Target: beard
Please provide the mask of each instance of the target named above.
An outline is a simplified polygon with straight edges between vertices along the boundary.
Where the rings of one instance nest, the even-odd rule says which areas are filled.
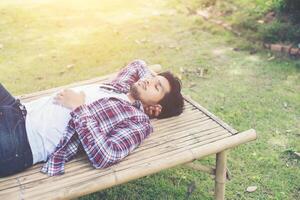
[[[138,88],[136,84],[132,84],[129,91],[134,99],[136,100],[140,100],[140,91],[139,93]]]

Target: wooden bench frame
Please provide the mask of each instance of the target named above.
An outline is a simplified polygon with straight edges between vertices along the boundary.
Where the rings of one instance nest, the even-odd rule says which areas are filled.
[[[256,133],[254,129],[252,129],[242,132],[237,131],[225,123],[189,97],[185,96],[185,100],[198,109],[222,127],[232,134],[232,136],[216,141],[208,145],[201,146],[190,150],[190,151],[177,154],[175,160],[170,159],[169,161],[158,166],[152,166],[147,172],[143,172],[134,176],[129,177],[128,174],[133,172],[120,172],[114,171],[115,181],[110,181],[108,185],[99,187],[99,186],[90,187],[82,191],[74,191],[66,194],[49,197],[45,197],[48,198],[61,199],[72,198],[80,196],[104,189],[120,184],[148,175],[182,164],[190,168],[208,173],[215,177],[215,199],[222,200],[225,198],[225,189],[226,177],[231,178],[226,166],[227,158],[226,156],[227,150],[239,145],[256,139]],[[24,187],[20,180],[21,175],[17,174],[10,178],[0,178],[0,200],[9,199],[22,199],[26,198],[24,194]],[[102,82],[115,74],[102,77],[76,83],[31,94],[19,96],[19,98],[24,102],[44,96],[48,95],[54,92],[65,88]],[[214,168],[204,166],[200,164],[193,163],[194,160],[199,159],[212,154],[216,154],[216,164]],[[6,186],[5,184],[15,179],[15,183],[11,186]],[[28,169],[36,171],[39,169]],[[62,180],[65,176],[61,176]],[[18,194],[14,193],[18,190]],[[101,182],[105,182],[102,179]],[[2,183],[4,186],[1,186]],[[100,183],[98,179],[98,183]]]

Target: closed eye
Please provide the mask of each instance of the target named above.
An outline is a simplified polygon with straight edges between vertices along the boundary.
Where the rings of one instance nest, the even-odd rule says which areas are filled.
[[[158,92],[159,90],[159,89],[157,85],[155,87]]]
[[[158,87],[163,90],[163,87],[161,81],[159,79]]]

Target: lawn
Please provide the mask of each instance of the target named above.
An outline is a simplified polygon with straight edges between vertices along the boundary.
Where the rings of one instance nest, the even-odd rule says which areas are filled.
[[[0,81],[15,95],[25,94],[96,77],[116,71],[135,58],[143,59],[152,64],[157,63],[162,65],[164,69],[174,71],[182,80],[185,94],[189,95],[202,105],[240,131],[252,128],[256,129],[258,136],[257,140],[234,149],[229,153],[228,164],[233,177],[226,185],[226,199],[300,199],[300,168],[299,159],[293,152],[300,152],[300,60],[290,58],[280,55],[272,55],[267,50],[259,49],[255,54],[235,48],[245,45],[251,45],[247,40],[233,34],[194,15],[188,15],[184,10],[174,6],[174,1],[155,0],[150,2],[134,0],[96,1],[86,1],[30,0],[26,1],[8,0],[0,2]],[[212,199],[213,189],[213,182],[209,176],[183,167],[176,167],[129,183],[79,198],[83,200],[102,199]],[[199,77],[191,73],[183,75],[182,70],[194,71],[199,67],[208,70],[204,77]],[[206,164],[215,163],[212,156],[198,162]],[[251,193],[245,192],[247,186],[257,186],[257,190]],[[186,190],[195,183],[195,190],[188,196]]]

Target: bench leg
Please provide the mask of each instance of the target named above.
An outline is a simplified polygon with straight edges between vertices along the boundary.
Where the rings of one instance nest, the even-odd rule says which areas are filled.
[[[216,154],[216,168],[215,185],[215,199],[218,200],[224,200],[225,198],[225,191],[226,173],[226,162],[227,160],[225,151],[223,151]]]

